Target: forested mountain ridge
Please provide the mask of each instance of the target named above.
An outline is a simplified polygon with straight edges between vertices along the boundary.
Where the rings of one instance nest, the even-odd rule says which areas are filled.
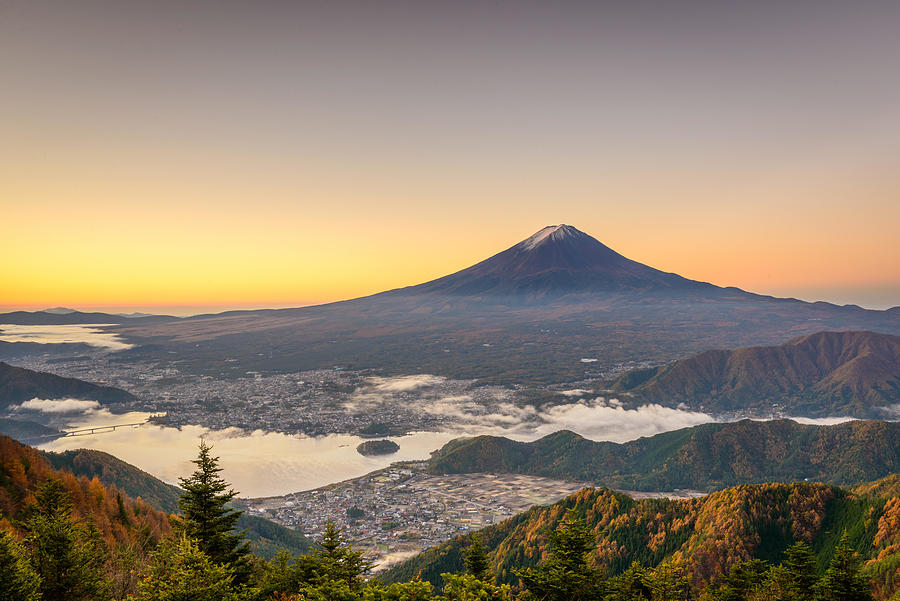
[[[86,400],[93,400],[106,404],[137,401],[136,397],[127,391],[109,386],[95,384],[74,378],[68,378],[49,373],[35,371],[10,365],[0,361],[0,408],[24,402],[35,398],[48,399],[76,398]]]
[[[40,451],[44,458],[56,469],[68,471],[76,475],[91,479],[96,478],[106,484],[112,484],[133,497],[140,497],[155,507],[167,513],[176,513],[178,509],[177,502],[182,489],[166,483],[132,465],[105,452],[91,449],[78,449],[60,452]]]
[[[744,420],[737,422],[704,424],[623,443],[595,442],[568,431],[560,431],[530,443],[517,442],[503,437],[483,436],[453,440],[431,455],[429,473],[507,472],[588,481],[613,488],[646,491],[663,491],[677,489],[713,490],[744,483],[811,480],[839,484],[850,484],[877,479],[900,470],[900,422],[853,421],[827,426],[803,425],[790,420],[759,421]]]
[[[632,371],[618,378],[611,387],[614,392],[629,393],[647,402],[655,402],[673,406],[682,402],[710,413],[755,410],[767,412],[777,409],[794,416],[826,416],[883,417],[892,415],[900,404],[900,336],[866,331],[826,331],[792,339],[783,345],[749,347],[727,350],[710,350],[665,366]]]
[[[900,583],[896,570],[900,561],[900,498],[861,497],[839,488],[822,484],[797,483],[744,485],[688,500],[645,499],[639,501],[607,489],[584,489],[557,503],[530,510],[477,532],[490,557],[490,565],[503,582],[515,582],[514,569],[534,565],[546,557],[548,536],[568,514],[585,520],[597,542],[590,560],[611,575],[619,574],[635,561],[650,568],[666,561],[685,569],[694,588],[699,589],[739,561],[757,558],[773,562],[782,561],[785,549],[796,540],[808,543],[816,554],[820,571],[827,565],[842,534],[846,531],[855,549],[866,562],[867,574],[876,581],[879,598],[888,599]],[[440,573],[462,569],[462,551],[471,544],[471,534],[461,536],[432,548],[386,572],[387,581],[402,581],[417,577],[437,583]]]
[[[19,518],[26,514],[34,500],[34,492],[41,483],[49,479],[59,479],[71,496],[75,515],[82,519],[89,519],[110,546],[119,544],[142,543],[147,539],[156,540],[170,532],[168,515],[140,498],[134,498],[114,485],[102,483],[99,479],[76,475],[69,471],[54,468],[41,452],[5,436],[0,436],[0,524],[8,528],[15,528]]]
[[[854,494],[884,497],[900,497],[900,474],[892,474],[878,480],[857,485],[853,490]]]
[[[179,513],[178,500],[183,492],[181,488],[167,483],[112,455],[101,451],[86,449],[78,449],[59,453],[43,452],[43,456],[57,469],[69,471],[80,477],[97,478],[101,483],[114,485],[134,497],[138,496],[155,507],[169,513]],[[257,554],[264,557],[272,557],[281,549],[286,549],[293,553],[302,553],[308,550],[312,544],[302,533],[265,519],[245,513],[238,519],[238,529],[247,529],[247,536]]]

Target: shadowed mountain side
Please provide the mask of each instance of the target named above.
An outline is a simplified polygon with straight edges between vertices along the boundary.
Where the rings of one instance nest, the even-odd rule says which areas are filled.
[[[219,376],[238,375],[248,371],[280,372],[340,366],[352,369],[376,369],[386,374],[432,373],[456,378],[477,378],[490,383],[548,383],[602,376],[611,369],[631,361],[670,362],[704,350],[754,344],[781,344],[788,336],[807,334],[826,329],[864,329],[900,334],[900,314],[768,297],[690,280],[635,263],[571,226],[552,226],[487,260],[439,280],[352,300],[305,308],[222,313],[157,324],[116,326],[113,330],[140,347],[121,352],[119,356],[151,360],[178,358],[179,369]],[[582,357],[600,358],[595,365],[579,362]]]
[[[28,444],[31,439],[43,440],[45,442],[52,439],[53,436],[60,435],[58,430],[33,421],[0,418],[0,434],[7,436],[20,442]]]
[[[454,296],[486,296],[523,298],[527,299],[588,292],[645,291],[741,294],[735,289],[727,292],[710,284],[689,280],[678,275],[657,270],[622,256],[590,236],[569,225],[546,226],[534,235],[510,248],[471,267],[427,283],[394,291],[403,293]]]
[[[90,479],[97,478],[102,484],[113,485],[133,497],[137,497],[168,513],[179,513],[178,500],[182,492],[179,487],[166,483],[110,454],[98,450],[79,449],[59,453],[43,452],[43,456],[57,469],[65,470]],[[309,549],[311,543],[302,533],[262,518],[245,513],[239,518],[237,529],[247,529],[247,538],[252,541],[255,552],[266,558],[274,556],[280,548],[285,548],[294,553],[302,553]]]
[[[94,384],[74,378],[67,378],[48,373],[35,371],[10,365],[0,361],[0,407],[18,404],[34,398],[49,399],[75,398],[85,400],[92,400],[107,404],[138,401],[136,397],[126,391],[113,387]]]
[[[839,484],[849,484],[872,480],[900,471],[900,422],[858,421],[829,426],[802,425],[790,420],[765,421],[744,420],[739,422],[706,424],[656,435],[621,444],[591,441],[569,431],[560,431],[530,443],[517,442],[503,437],[483,436],[453,440],[432,455],[428,469],[429,473],[517,473],[593,482],[613,488],[644,491],[669,491],[677,489],[713,490],[744,483],[811,480]]]
[[[886,499],[856,496],[845,490],[822,484],[795,483],[747,485],[731,488],[696,499],[671,501],[663,499],[636,500],[606,489],[584,489],[555,504],[533,509],[477,532],[488,554],[490,567],[502,582],[517,583],[513,569],[534,566],[546,557],[549,535],[568,514],[583,519],[597,542],[590,561],[612,576],[621,573],[634,562],[651,568],[667,561],[684,568],[695,591],[739,561],[755,558],[777,563],[784,560],[784,551],[796,540],[810,544],[821,573],[831,560],[837,542],[845,531],[864,564],[865,574],[875,582],[877,600],[889,600],[899,586],[895,573],[900,554],[900,533],[895,526],[900,515],[900,498]],[[464,534],[425,551],[380,575],[382,579],[391,582],[420,578],[439,585],[441,573],[464,570],[463,552],[472,542],[472,534]]]
[[[631,393],[643,400],[671,405],[682,403],[714,413],[750,409],[771,410],[774,404],[791,415],[827,416],[848,415],[859,417],[883,417],[892,415],[900,409],[900,336],[861,331],[847,332],[823,332],[794,339],[780,346],[740,348],[732,351],[711,350],[666,366],[634,371],[621,376],[613,385],[613,391]]]

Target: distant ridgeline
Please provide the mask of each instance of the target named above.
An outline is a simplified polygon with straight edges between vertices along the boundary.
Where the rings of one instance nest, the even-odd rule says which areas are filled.
[[[738,562],[755,557],[775,563],[782,561],[785,549],[796,540],[811,544],[821,573],[828,564],[843,533],[847,531],[852,545],[864,561],[864,573],[875,582],[876,598],[889,599],[900,584],[896,574],[900,560],[900,498],[871,497],[823,484],[796,483],[743,485],[695,499],[672,501],[661,499],[635,500],[607,489],[585,489],[557,503],[533,509],[479,531],[479,536],[488,552],[491,567],[503,582],[517,582],[513,569],[537,565],[547,551],[548,534],[559,525],[569,510],[586,522],[597,541],[591,561],[610,575],[620,574],[634,562],[653,567],[667,560],[685,569],[696,591]],[[472,535],[466,534],[430,549],[389,570],[382,578],[392,583],[417,578],[437,583],[441,573],[463,569],[463,551],[471,544]]]
[[[613,391],[632,395],[644,402],[655,402],[673,406],[680,403],[712,413],[753,410],[768,412],[775,407],[796,416],[848,416],[881,418],[895,416],[900,406],[900,336],[863,331],[819,332],[794,339],[780,346],[739,348],[734,350],[710,350],[665,366],[627,372],[612,384]]]
[[[739,422],[706,424],[665,433],[624,443],[594,442],[569,431],[560,431],[530,443],[517,442],[503,437],[482,436],[452,440],[431,456],[429,473],[509,472],[565,479],[584,480],[619,489],[646,491],[670,491],[674,489],[693,489],[708,491],[744,483],[809,480],[839,484],[850,484],[877,479],[900,470],[900,422],[855,421],[829,426],[802,425],[790,420],[762,421],[743,420]]]

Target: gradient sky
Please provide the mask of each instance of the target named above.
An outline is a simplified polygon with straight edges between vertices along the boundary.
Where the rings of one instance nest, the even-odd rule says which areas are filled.
[[[630,258],[695,279],[767,293],[882,308],[900,303],[900,2],[851,2],[465,2],[83,1],[0,0],[0,306],[150,307],[154,305],[289,306],[346,298],[424,281],[468,266],[553,223],[573,224]]]

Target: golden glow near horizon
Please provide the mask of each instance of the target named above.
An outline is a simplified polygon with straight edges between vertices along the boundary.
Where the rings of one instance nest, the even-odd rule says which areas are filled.
[[[450,8],[358,7],[366,15],[274,2],[264,10],[225,0],[215,13],[162,3],[42,7],[44,3],[25,3],[6,10],[0,24],[0,76],[5,83],[0,133],[0,306],[293,306],[350,298],[441,277],[501,251],[550,223],[570,223],[631,259],[694,279],[765,293],[884,307],[900,304],[900,91],[892,59],[900,52],[895,11],[884,14],[854,6],[771,14],[765,6],[703,8],[696,20],[649,18],[639,11],[574,5],[567,11],[461,3]]]
[[[569,184],[566,196],[591,201],[552,200],[559,189],[531,178],[517,186],[504,182],[434,194],[421,187],[415,212],[390,204],[391,191],[364,184],[356,193],[346,189],[327,199],[328,192],[305,192],[310,201],[297,200],[296,190],[277,196],[270,190],[265,201],[193,202],[203,187],[208,198],[228,199],[235,189],[221,179],[216,189],[201,181],[169,192],[167,202],[105,183],[59,181],[59,190],[15,190],[33,201],[3,207],[11,225],[2,242],[5,260],[0,268],[3,305],[42,306],[179,305],[297,305],[344,299],[429,280],[467,266],[509,246],[549,223],[571,223],[630,258],[696,279],[758,291],[803,296],[805,291],[889,287],[899,281],[898,205],[853,204],[858,188],[846,189],[828,180],[804,190],[803,182],[789,181],[763,191],[744,180],[739,198],[724,181],[683,182],[676,178],[650,186],[635,182],[584,182],[581,190]],[[131,202],[115,204],[108,201],[130,193]],[[867,198],[889,197],[891,190],[874,191]],[[725,192],[732,202],[716,203]],[[81,189],[78,197],[64,190]],[[767,203],[757,201],[765,191]]]

